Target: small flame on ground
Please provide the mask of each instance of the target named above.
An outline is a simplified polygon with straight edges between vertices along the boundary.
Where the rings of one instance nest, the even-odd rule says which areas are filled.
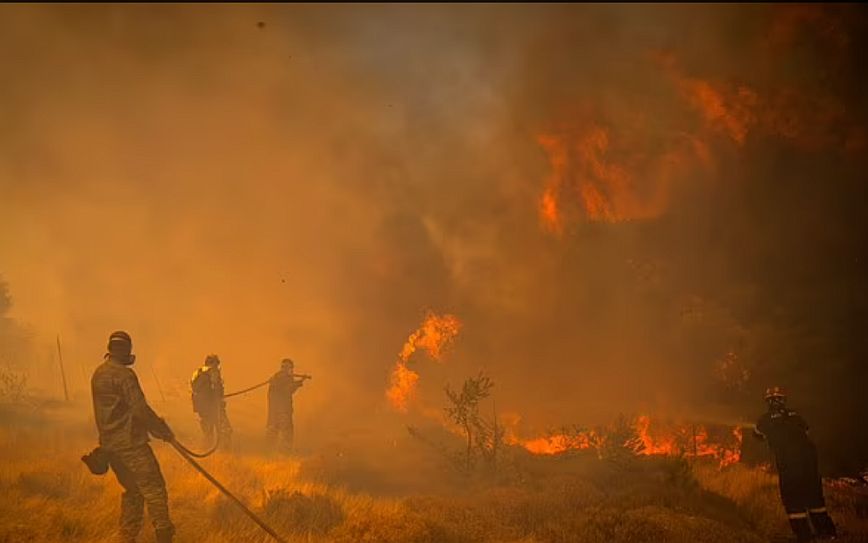
[[[741,454],[742,429],[736,426],[730,429],[726,435],[714,441],[710,436],[706,426],[695,424],[654,424],[653,431],[651,418],[643,415],[636,418],[633,424],[637,438],[635,443],[624,443],[639,455],[657,455],[711,458],[717,460],[721,468],[739,462]],[[507,442],[524,448],[531,453],[541,455],[555,455],[569,451],[594,450],[599,454],[601,449],[605,444],[606,436],[597,430],[585,430],[558,434],[526,440],[519,439],[512,433],[508,434]]]

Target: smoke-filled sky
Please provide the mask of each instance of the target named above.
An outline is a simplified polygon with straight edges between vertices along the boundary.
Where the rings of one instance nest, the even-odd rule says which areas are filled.
[[[306,397],[309,418],[387,411],[384,389],[402,344],[429,311],[457,316],[462,328],[441,364],[420,356],[410,362],[420,375],[418,407],[442,407],[442,387],[485,370],[494,379],[498,409],[520,415],[529,428],[601,420],[620,411],[664,411],[700,417],[755,417],[766,385],[786,385],[829,441],[855,428],[866,410],[858,397],[866,376],[866,161],[865,11],[859,6],[452,5],[310,6],[20,5],[0,7],[0,270],[14,294],[13,316],[33,326],[47,344],[60,332],[69,359],[96,366],[111,330],[130,331],[137,354],[169,382],[182,382],[210,351],[220,354],[230,389],[264,380],[286,355],[315,378]],[[868,457],[865,443],[841,456]]]

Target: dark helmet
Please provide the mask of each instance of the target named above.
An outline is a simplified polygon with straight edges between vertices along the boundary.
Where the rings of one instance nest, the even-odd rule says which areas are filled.
[[[767,402],[784,402],[786,399],[786,394],[783,388],[778,386],[774,386],[766,389],[765,395],[764,397]]]
[[[116,331],[110,335],[107,347],[108,353],[111,357],[127,364],[131,364],[135,361],[135,357],[132,353],[132,341],[130,335],[124,331]]]
[[[215,354],[211,354],[206,357],[205,361],[205,365],[210,366],[216,366],[220,364],[220,360],[218,356]]]

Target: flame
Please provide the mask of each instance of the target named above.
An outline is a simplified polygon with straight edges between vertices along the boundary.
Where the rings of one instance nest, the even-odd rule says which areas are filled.
[[[391,375],[391,385],[387,392],[387,397],[391,405],[396,409],[400,411],[406,412],[407,408],[407,404],[417,385],[419,378],[418,373],[408,368],[404,362],[399,361],[396,365]]]
[[[544,229],[550,233],[561,234],[567,222],[578,221],[606,223],[614,223],[657,218],[667,209],[671,183],[698,166],[708,165],[709,157],[707,146],[696,137],[685,134],[678,134],[665,140],[665,144],[652,151],[645,148],[648,142],[663,136],[643,133],[642,121],[635,121],[636,126],[619,127],[618,133],[605,124],[585,120],[574,124],[582,128],[556,128],[537,135],[536,140],[547,156],[550,170],[545,182],[538,206],[539,216]]]
[[[562,219],[558,207],[558,202],[555,192],[551,187],[547,187],[540,201],[540,217],[544,227],[552,233],[556,234],[560,234],[563,229]]]
[[[579,450],[598,449],[601,444],[601,438],[593,431],[587,431],[571,434],[555,434],[517,443],[533,454],[544,455],[553,455],[573,450]]]
[[[655,422],[653,430],[650,416],[643,415],[636,418],[633,424],[638,439],[638,443],[624,443],[638,455],[660,455],[710,458],[716,460],[721,468],[739,462],[741,454],[742,432],[740,427],[731,428],[712,439],[705,425],[683,424],[675,425]],[[570,451],[593,450],[600,454],[601,449],[606,443],[605,433],[597,430],[583,430],[564,433],[555,433],[547,436],[524,440],[515,436],[514,432],[507,432],[507,443],[521,446],[532,454],[543,455],[555,455]]]
[[[387,398],[394,409],[403,412],[407,411],[409,401],[414,395],[419,378],[419,374],[407,366],[411,357],[417,350],[422,349],[434,360],[439,361],[445,348],[452,342],[459,332],[461,325],[460,321],[454,316],[448,314],[439,316],[429,312],[420,327],[410,335],[400,351],[398,359],[391,375],[390,386],[386,393]]]
[[[560,234],[563,229],[563,219],[559,208],[558,195],[565,178],[567,163],[567,153],[562,141],[554,136],[542,134],[537,137],[537,142],[545,151],[549,160],[551,171],[546,183],[546,187],[540,200],[539,211],[542,224],[545,229],[554,234]]]
[[[721,468],[739,461],[741,455],[742,433],[741,428],[737,426],[727,430],[727,434],[716,440],[712,439],[706,426],[699,424],[688,424],[670,425],[661,423],[655,432],[651,432],[651,419],[647,416],[639,416],[636,422],[636,429],[642,442],[643,447],[639,454],[650,455],[682,455],[686,457],[709,457],[717,460]]]

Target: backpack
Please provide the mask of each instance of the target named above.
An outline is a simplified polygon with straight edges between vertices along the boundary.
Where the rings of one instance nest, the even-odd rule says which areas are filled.
[[[207,368],[198,368],[191,379],[192,398],[194,410],[196,413],[202,412],[203,408],[207,409],[207,404],[212,400],[213,392],[211,384],[211,377]]]

